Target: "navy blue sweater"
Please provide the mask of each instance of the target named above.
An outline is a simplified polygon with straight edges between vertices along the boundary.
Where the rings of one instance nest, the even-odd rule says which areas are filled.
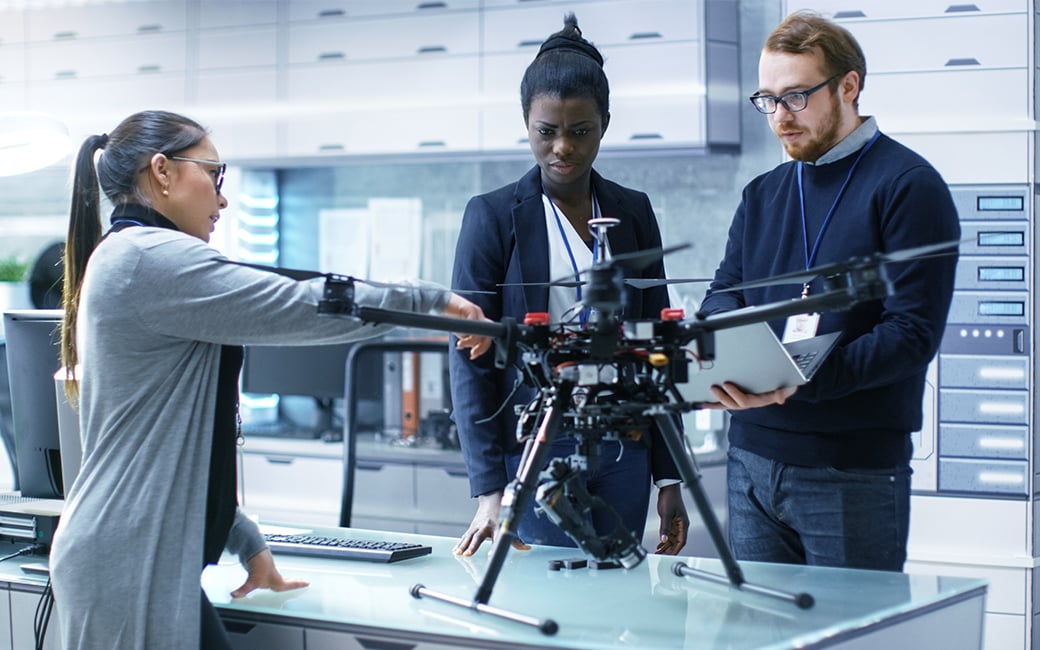
[[[800,388],[784,405],[733,412],[729,434],[730,444],[771,459],[797,465],[845,468],[889,467],[908,463],[912,452],[909,434],[921,428],[923,387],[928,364],[939,348],[952,295],[956,257],[952,255],[887,265],[895,290],[887,299],[858,304],[848,311],[822,313],[818,333],[844,331],[840,342],[810,383]],[[960,238],[958,216],[946,184],[932,166],[908,148],[881,134],[859,163],[822,237],[813,267],[879,251],[889,252]],[[706,314],[799,297],[802,285],[787,285],[718,293],[720,288],[807,268],[799,197],[796,162],[787,162],[748,183],[731,226],[725,254],[701,308]],[[808,239],[810,249],[859,151],[843,159],[821,166],[803,165],[803,181]],[[810,286],[813,296],[824,290],[821,278]],[[769,323],[782,336],[784,320]]]

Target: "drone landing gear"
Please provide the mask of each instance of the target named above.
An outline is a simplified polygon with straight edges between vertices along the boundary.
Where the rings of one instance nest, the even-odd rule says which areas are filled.
[[[813,607],[814,598],[808,593],[790,593],[747,582],[722,532],[721,527],[702,486],[700,473],[695,464],[693,452],[688,447],[682,433],[669,413],[659,409],[651,414],[656,423],[684,483],[688,488],[725,570],[724,576],[691,567],[684,562],[676,562],[672,570],[675,575],[702,579],[731,586],[737,589],[790,602],[803,609]]]
[[[516,477],[507,488],[503,496],[500,529],[489,564],[472,602],[427,589],[423,584],[412,586],[411,595],[417,599],[426,597],[537,628],[544,634],[553,635],[558,631],[559,625],[552,619],[540,619],[487,605],[496,582],[514,541],[519,539],[518,531],[520,518],[527,509],[537,490],[541,468],[546,466],[553,441],[560,428],[563,414],[571,400],[574,384],[564,380],[547,400],[536,434],[527,444]],[[791,602],[804,609],[813,606],[813,597],[807,593],[795,594],[749,583],[745,579],[722,533],[721,526],[703,489],[700,473],[695,465],[692,451],[687,446],[683,435],[670,413],[659,407],[647,413],[657,424],[682,479],[689,490],[725,569],[725,576],[693,568],[680,561],[672,569],[677,576],[695,577],[729,585],[734,588]]]

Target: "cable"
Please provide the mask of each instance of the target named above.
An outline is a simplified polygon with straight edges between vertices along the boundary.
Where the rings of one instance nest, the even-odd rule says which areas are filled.
[[[47,547],[44,544],[34,543],[15,552],[2,557],[0,557],[0,561],[3,561],[38,551],[45,551]]]
[[[54,600],[50,577],[48,577],[47,583],[39,601],[38,601],[34,617],[34,628],[35,650],[44,650],[44,645],[45,637],[51,615],[53,610]]]

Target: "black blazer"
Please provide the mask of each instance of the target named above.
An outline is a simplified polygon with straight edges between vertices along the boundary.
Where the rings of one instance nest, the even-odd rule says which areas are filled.
[[[536,166],[517,182],[470,199],[465,210],[455,254],[452,281],[452,289],[492,291],[493,295],[473,293],[463,295],[479,305],[490,319],[497,321],[506,316],[522,321],[527,312],[547,312],[549,291],[547,286],[499,287],[500,283],[549,282],[548,240],[540,181],[540,169]],[[516,446],[514,404],[527,404],[535,397],[532,388],[523,385],[509,398],[519,377],[516,368],[495,369],[491,352],[473,362],[468,359],[468,351],[451,351],[450,370],[453,411],[468,472],[472,497],[504,488],[511,478],[506,475],[504,454]],[[593,170],[592,185],[603,216],[621,219],[607,232],[612,255],[662,247],[660,231],[647,195],[606,180]],[[641,290],[626,286],[624,317],[635,318],[658,318],[662,309],[668,306],[668,292],[664,286]],[[662,441],[651,442],[654,478],[678,478],[677,470]],[[626,272],[627,277],[664,278],[663,259],[637,272]],[[489,422],[477,423],[498,411],[498,415]]]

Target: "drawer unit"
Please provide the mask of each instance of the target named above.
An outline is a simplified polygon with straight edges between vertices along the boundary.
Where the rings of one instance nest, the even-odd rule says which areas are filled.
[[[1015,495],[1026,496],[1031,486],[1029,478],[1029,466],[1027,462],[946,458],[940,458],[939,463],[939,476],[938,481],[940,491]]]
[[[1029,439],[1029,429],[1024,426],[941,424],[939,428],[940,436],[939,452],[944,456],[951,457],[980,458],[995,458],[1028,461]]]
[[[1008,221],[1027,220],[1030,197],[1027,187],[1003,186],[951,187],[951,195],[962,221],[969,222],[985,220]]]
[[[962,3],[955,0],[917,0],[910,2],[903,0],[796,0],[787,2],[788,13],[801,8],[811,8],[849,26],[861,20],[923,18],[943,16],[954,17],[967,17],[991,13],[1022,12],[1027,11],[1029,4],[1027,0],[978,0],[973,3]]]
[[[944,354],[940,360],[940,387],[1028,390],[1030,385],[1030,368],[1029,359],[1024,356],[960,356]]]
[[[977,222],[966,221],[962,222],[962,243],[960,247],[960,252],[962,256],[977,255],[1027,255],[1029,250],[1029,223],[1021,221],[995,221]]]
[[[1031,318],[1031,300],[1028,292],[1001,292],[955,291],[948,318],[951,323],[988,323],[1006,325],[1025,325]]]
[[[940,423],[965,423],[1025,425],[1029,423],[1029,393],[1024,391],[971,390],[964,389],[945,389],[940,391],[939,406]]]
[[[1032,269],[1029,257],[970,256],[961,258],[958,263],[955,284],[960,289],[1008,290],[1027,291],[1032,277]]]
[[[479,6],[479,0],[439,0],[435,2],[424,2],[420,0],[380,0],[360,3],[356,0],[293,0],[287,4],[289,21],[294,22],[321,21],[333,23],[355,18],[364,18],[408,14],[432,14],[472,10]]]

